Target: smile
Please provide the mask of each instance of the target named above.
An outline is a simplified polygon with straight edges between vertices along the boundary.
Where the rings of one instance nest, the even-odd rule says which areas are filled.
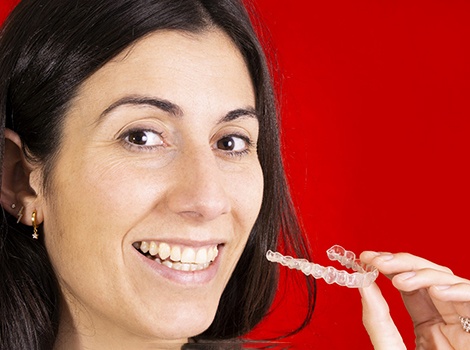
[[[134,248],[149,259],[153,260],[171,269],[190,272],[203,270],[208,268],[218,255],[218,249],[217,245],[206,247],[195,248],[187,247],[182,247],[178,245],[172,245],[162,242],[159,243],[154,241],[142,241],[133,243]]]

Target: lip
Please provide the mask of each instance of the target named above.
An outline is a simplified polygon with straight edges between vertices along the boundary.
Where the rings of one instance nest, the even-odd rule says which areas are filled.
[[[224,244],[218,244],[218,255],[214,261],[209,266],[209,267],[203,270],[193,271],[186,271],[174,270],[146,257],[133,247],[132,248],[136,257],[150,273],[158,275],[174,283],[186,286],[186,287],[203,285],[208,283],[214,279],[220,266],[220,263],[223,257]],[[207,243],[203,244],[207,246]]]

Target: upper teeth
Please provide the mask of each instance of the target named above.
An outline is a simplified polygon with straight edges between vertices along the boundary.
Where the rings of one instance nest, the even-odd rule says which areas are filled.
[[[218,250],[217,245],[209,247],[194,248],[188,247],[181,247],[177,245],[171,246],[167,243],[162,242],[158,243],[154,241],[144,241],[140,242],[135,242],[134,247],[145,254],[149,254],[154,257],[158,256],[161,261],[169,259],[174,262],[178,262],[190,264],[207,264],[215,260],[218,254]]]

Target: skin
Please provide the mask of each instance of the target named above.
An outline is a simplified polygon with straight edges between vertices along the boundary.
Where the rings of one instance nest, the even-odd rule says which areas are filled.
[[[161,31],[148,36],[104,66],[84,83],[66,115],[60,150],[54,166],[51,190],[43,194],[40,178],[41,168],[26,164],[30,185],[37,195],[17,195],[25,208],[24,223],[31,225],[31,212],[36,209],[47,249],[58,276],[63,299],[63,310],[56,349],[82,349],[86,348],[141,349],[176,347],[205,330],[212,322],[222,293],[237,263],[260,209],[263,190],[263,177],[257,155],[258,121],[254,114],[255,98],[251,80],[242,56],[226,35],[216,29],[197,34]],[[202,272],[177,272],[161,266],[156,268],[132,246],[143,239],[193,247],[219,245],[219,255],[212,266]],[[173,109],[150,103],[136,103],[135,97],[170,102]],[[6,137],[17,146],[20,142],[10,130]],[[148,139],[144,145],[136,142],[143,134]],[[234,145],[234,150],[225,146],[226,136]],[[124,98],[135,102],[115,105]]]
[[[470,333],[466,333],[460,324],[459,315],[470,318],[470,280],[455,276],[450,269],[436,264],[422,258],[406,253],[395,254],[366,251],[361,254],[361,260],[365,263],[374,265],[391,280],[394,286],[401,292],[404,303],[414,324],[417,350],[428,350],[432,349],[447,350],[453,349],[462,350],[469,348],[470,340]],[[382,350],[406,349],[401,337],[390,315],[388,306],[375,282],[372,286],[361,290],[363,306],[363,322],[370,336],[375,349]]]

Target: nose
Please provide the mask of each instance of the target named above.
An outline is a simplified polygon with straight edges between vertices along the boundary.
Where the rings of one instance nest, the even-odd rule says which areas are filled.
[[[184,217],[204,221],[214,220],[218,217],[227,213],[231,210],[229,198],[226,185],[227,183],[226,178],[227,174],[223,172],[218,165],[212,150],[205,151],[196,151],[189,154],[181,155],[175,172],[173,185],[167,196],[168,207],[175,213]]]

